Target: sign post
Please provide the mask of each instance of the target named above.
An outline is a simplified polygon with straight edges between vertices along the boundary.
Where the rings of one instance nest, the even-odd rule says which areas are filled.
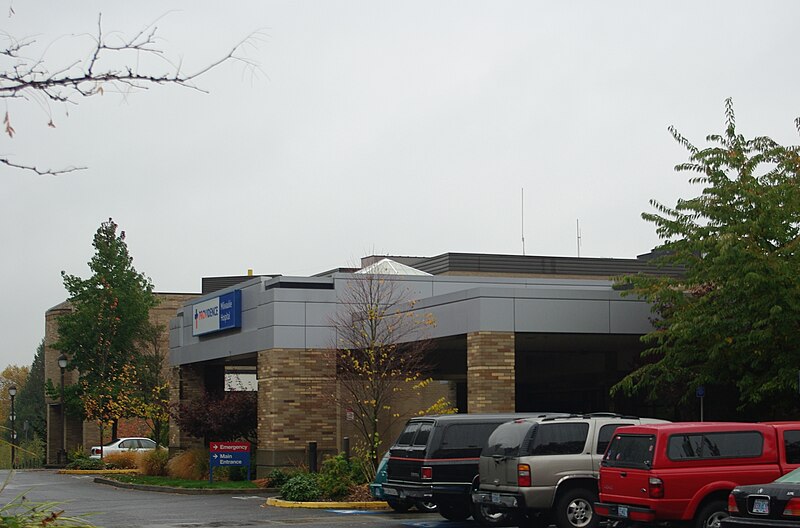
[[[705,387],[701,385],[696,388],[696,397],[699,398],[700,408],[700,422],[704,422],[704,407]]]
[[[213,470],[215,466],[238,467],[247,467],[247,480],[250,480],[250,442],[210,442],[209,447],[209,482],[213,484]]]

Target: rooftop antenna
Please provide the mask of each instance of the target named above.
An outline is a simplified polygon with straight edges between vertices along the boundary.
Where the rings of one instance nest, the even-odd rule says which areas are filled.
[[[522,255],[525,256],[525,248],[524,225],[524,186],[521,190],[521,231],[522,251]]]
[[[577,254],[578,258],[580,258],[581,246],[582,241],[581,236],[580,226],[579,219],[576,219],[576,223],[577,243]]]

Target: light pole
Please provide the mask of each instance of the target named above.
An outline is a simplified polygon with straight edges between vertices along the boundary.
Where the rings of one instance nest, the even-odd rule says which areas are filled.
[[[62,427],[62,436],[61,449],[58,454],[57,458],[58,460],[58,464],[61,464],[62,456],[66,462],[66,417],[65,413],[64,390],[65,369],[66,369],[68,362],[66,355],[62,353],[58,358],[58,365],[60,369],[60,403]]]
[[[10,419],[11,421],[11,468],[15,470],[16,442],[15,419],[15,398],[17,391],[16,385],[11,385],[8,390],[8,394],[10,395],[11,407]]]

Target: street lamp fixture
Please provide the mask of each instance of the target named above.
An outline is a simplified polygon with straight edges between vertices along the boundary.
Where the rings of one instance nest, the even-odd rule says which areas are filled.
[[[57,456],[58,464],[61,464],[62,456],[66,463],[66,421],[65,414],[64,391],[65,370],[67,366],[68,362],[67,356],[62,353],[57,359],[60,370],[60,403],[62,427],[62,438],[61,449]]]
[[[17,389],[15,385],[13,385],[8,388],[8,393],[10,397],[11,403],[11,410],[10,414],[11,424],[11,465],[12,469],[15,469],[16,453],[16,445],[15,416],[15,397],[17,393]]]

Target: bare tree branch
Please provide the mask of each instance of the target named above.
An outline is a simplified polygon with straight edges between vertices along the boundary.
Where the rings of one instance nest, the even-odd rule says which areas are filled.
[[[96,34],[88,35],[92,42],[85,59],[77,59],[60,66],[48,65],[45,57],[35,58],[25,57],[22,52],[37,42],[34,38],[17,39],[7,34],[0,34],[0,40],[6,40],[6,45],[0,49],[0,98],[9,101],[20,100],[40,104],[50,116],[48,126],[55,127],[48,103],[77,104],[79,99],[111,91],[123,93],[146,90],[155,85],[176,85],[205,93],[209,93],[194,83],[201,77],[230,60],[242,63],[249,72],[261,72],[258,64],[246,57],[244,51],[261,37],[260,32],[254,32],[232,46],[226,53],[194,71],[187,73],[183,71],[181,62],[172,63],[158,46],[157,27],[153,22],[131,36],[124,38],[115,33],[107,34],[102,27],[102,13],[98,17]],[[15,163],[6,158],[0,161],[12,168],[30,170],[40,174],[62,174],[82,169],[74,168],[54,170],[36,168],[34,164]],[[152,63],[142,66],[138,59],[143,55],[155,57],[167,67],[162,69]],[[6,134],[12,138],[14,133],[6,118]]]
[[[0,158],[0,163],[12,168],[30,171],[34,172],[39,175],[51,175],[55,176],[81,170],[85,170],[87,167],[71,167],[57,170],[45,169],[40,169],[35,166],[31,166],[13,163],[6,158]]]

